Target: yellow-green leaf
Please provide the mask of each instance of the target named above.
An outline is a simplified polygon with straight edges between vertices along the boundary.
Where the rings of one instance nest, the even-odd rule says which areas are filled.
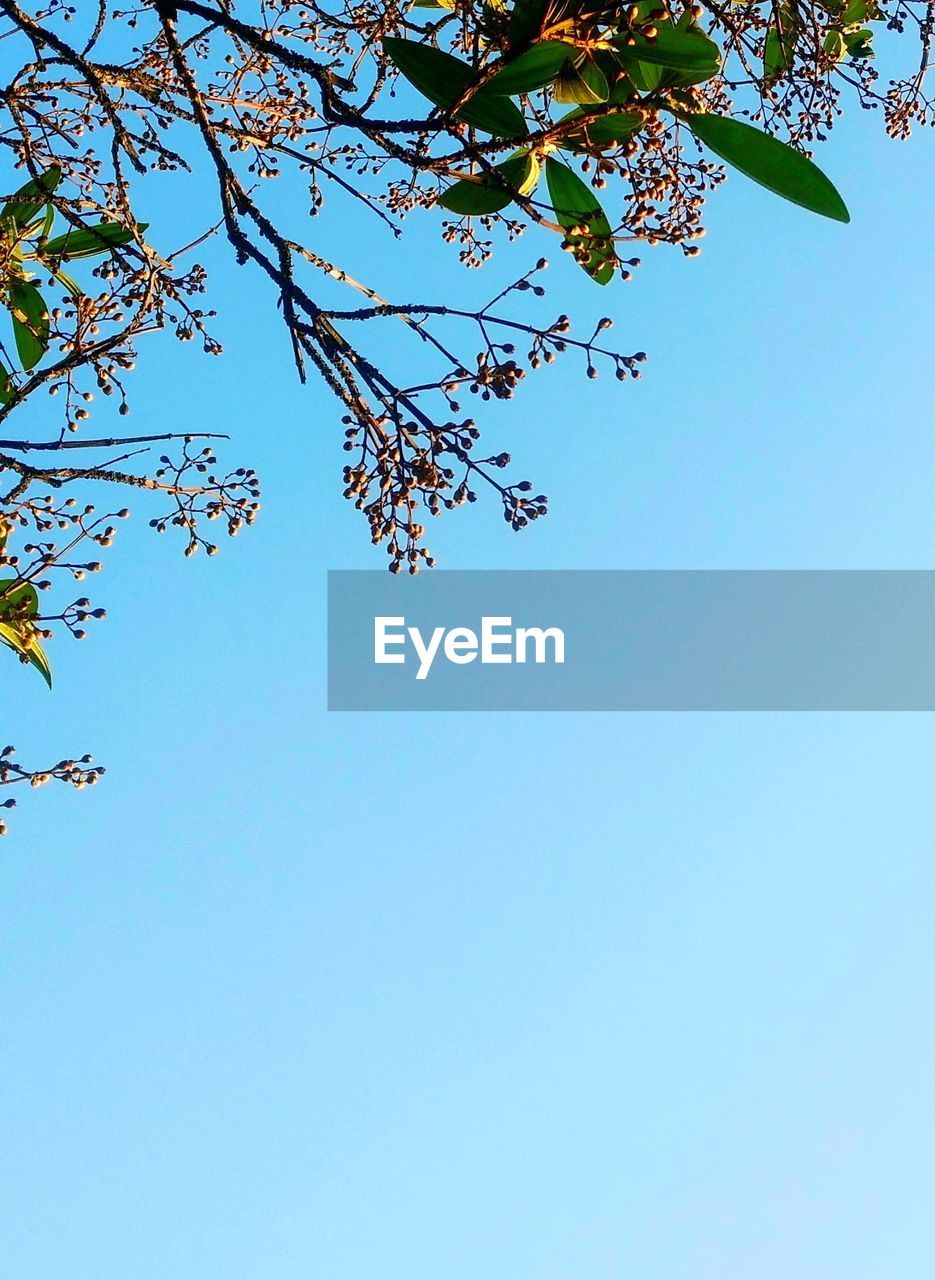
[[[458,181],[439,198],[439,205],[449,211],[462,215],[481,215],[495,213],[509,205],[517,194],[527,195],[535,188],[540,172],[540,165],[535,157],[527,152],[510,158],[495,167],[494,174],[485,173],[473,178]]]
[[[607,78],[599,66],[590,59],[586,59],[578,64],[567,61],[555,82],[554,97],[557,102],[593,105],[607,102],[610,95],[610,88]]]
[[[39,642],[33,620],[38,612],[38,598],[34,586],[16,579],[0,580],[0,641],[34,666],[42,675],[48,686],[52,687],[51,670],[46,656]]]
[[[54,192],[62,177],[61,170],[56,167],[51,167],[36,179],[31,179],[14,193],[0,211],[0,219],[18,228],[26,227],[36,216]]]
[[[111,248],[123,247],[135,238],[135,232],[119,223],[103,222],[86,228],[75,228],[46,242],[41,250],[42,256],[67,261],[104,254]],[[140,223],[136,230],[141,233],[147,229],[148,223]]]
[[[36,286],[25,280],[14,280],[9,286],[9,297],[13,323],[14,335],[19,356],[25,371],[31,370],[44,355],[49,343],[49,315],[44,301]]]
[[[826,35],[823,42],[823,47],[824,51],[833,62],[840,62],[846,55],[848,50],[844,35],[839,30],[831,30]]]

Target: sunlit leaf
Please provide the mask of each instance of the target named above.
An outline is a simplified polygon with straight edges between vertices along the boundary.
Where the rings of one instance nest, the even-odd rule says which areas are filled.
[[[49,688],[52,689],[52,678],[50,664],[38,640],[31,632],[27,635],[19,628],[0,620],[0,641],[23,657],[40,672]]]
[[[547,183],[556,220],[566,231],[567,240],[573,247],[575,259],[593,280],[605,286],[612,278],[617,263],[610,224],[595,195],[568,166],[550,156],[546,162]]]
[[[8,288],[13,321],[14,335],[19,356],[25,370],[31,370],[44,355],[49,345],[49,315],[44,300],[35,285],[23,280],[14,280]]]
[[[0,580],[0,618],[5,618],[9,621],[11,616],[32,620],[37,616],[39,609],[38,593],[32,584],[17,578]]]
[[[823,42],[823,50],[833,62],[840,62],[847,54],[847,45],[843,33],[836,30],[831,30],[826,35]]]
[[[510,158],[494,167],[499,180],[490,174],[479,174],[476,179],[468,179],[457,182],[440,197],[438,204],[449,211],[462,215],[479,215],[495,213],[509,205],[517,194],[527,195],[535,188],[540,172],[540,165],[533,155],[525,153]]]
[[[850,216],[840,195],[830,181],[814,163],[798,151],[775,138],[741,121],[712,114],[696,114],[685,117],[686,122],[699,139],[724,160],[761,185],[790,201],[824,216],[842,222],[849,222]]]
[[[606,76],[599,66],[590,58],[578,64],[567,62],[555,83],[554,94],[556,102],[586,105],[594,105],[607,102],[610,95],[610,87]]]
[[[477,73],[467,64],[449,54],[430,46],[393,37],[383,40],[383,50],[407,80],[437,107],[451,108],[477,80]],[[457,113],[457,117],[488,133],[505,137],[520,137],[526,133],[525,121],[519,108],[507,98],[479,90]]]
[[[29,661],[41,674],[51,689],[52,685],[51,670],[46,656],[38,640],[33,619],[38,615],[38,597],[34,587],[17,579],[0,580],[0,641]]]
[[[844,38],[848,55],[853,58],[873,58],[875,55],[872,47],[874,32],[868,28],[863,28],[857,31],[844,33]]]
[[[31,179],[14,193],[0,211],[0,220],[18,228],[26,227],[47,203],[50,195],[54,193],[62,177],[61,170],[56,167],[51,167],[36,179]]]
[[[39,232],[39,237],[40,243],[44,243],[47,239],[53,225],[55,217],[55,208],[53,204],[49,203],[46,207]]]
[[[110,249],[124,246],[135,238],[135,232],[119,223],[105,222],[86,228],[75,228],[46,242],[42,249],[42,256],[67,261],[102,255]],[[141,233],[147,229],[148,224],[140,223],[136,229]]]

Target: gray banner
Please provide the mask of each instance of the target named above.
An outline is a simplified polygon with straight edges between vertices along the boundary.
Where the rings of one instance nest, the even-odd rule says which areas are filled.
[[[333,571],[328,580],[328,705],[331,710],[623,711],[630,710],[935,710],[935,571],[438,571],[398,578],[383,571]]]

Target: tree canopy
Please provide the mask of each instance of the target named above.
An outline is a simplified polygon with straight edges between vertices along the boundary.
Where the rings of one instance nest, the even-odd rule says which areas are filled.
[[[0,398],[0,641],[50,685],[53,675],[44,644],[59,630],[79,638],[103,611],[71,586],[98,572],[133,490],[153,504],[147,518],[156,531],[180,530],[185,554],[216,553],[215,522],[231,536],[254,521],[259,509],[259,481],[252,469],[219,467],[214,436],[125,434],[112,419],[127,414],[129,378],[146,335],[165,328],[219,356],[198,248],[211,235],[229,242],[232,264],[260,272],[285,331],[299,379],[320,378],[334,398],[348,457],[342,484],[395,573],[433,565],[424,522],[489,492],[513,531],[547,514],[547,497],[512,474],[510,454],[481,445],[478,404],[512,398],[527,375],[563,354],[580,359],[586,376],[638,377],[645,354],[614,349],[609,315],[589,334],[577,334],[567,313],[539,320],[545,262],[522,235],[537,226],[564,254],[551,289],[559,298],[575,270],[608,294],[637,267],[639,243],[665,243],[696,256],[707,198],[732,170],[818,216],[847,223],[847,183],[832,183],[811,156],[849,103],[880,114],[889,136],[900,139],[932,118],[925,86],[933,32],[933,5],[910,0],[642,0],[632,4],[586,0],[416,0],[403,4],[347,0],[326,7],[300,0],[151,0],[130,5],[0,2]],[[413,242],[436,233],[451,247],[453,269],[438,297],[385,297],[380,280],[358,280],[315,249],[314,217],[349,207],[361,207],[385,235]],[[143,221],[148,181],[162,172],[209,182],[215,198],[190,244],[173,246],[155,216]],[[9,747],[0,758],[0,784],[94,783],[101,772],[88,757],[39,770],[20,766]],[[479,309],[459,301],[459,269],[482,268],[496,250],[511,264],[511,282]],[[267,186],[285,173],[308,192],[309,231],[300,238],[275,215]],[[405,339],[399,367],[389,368],[374,353],[373,335],[389,324]],[[42,393],[56,398],[38,435],[20,426],[22,406]],[[906,63],[906,76],[884,80],[875,69],[877,46]],[[108,426],[90,430],[94,397]]]

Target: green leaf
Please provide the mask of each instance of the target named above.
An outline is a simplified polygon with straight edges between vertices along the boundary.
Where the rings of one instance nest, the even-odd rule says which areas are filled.
[[[55,219],[55,208],[53,204],[49,203],[46,207],[44,215],[39,232],[39,238],[40,244],[44,244],[48,237]]]
[[[15,393],[15,389],[9,372],[0,362],[0,405],[6,405],[11,401]]]
[[[561,124],[580,118],[584,122],[581,129],[567,135],[557,143],[560,148],[573,151],[590,150],[596,147],[614,146],[628,140],[643,126],[642,116],[622,111],[590,116],[586,109],[578,107],[565,114],[557,123]]]
[[[633,61],[659,66],[678,72],[683,83],[701,83],[717,74],[721,65],[720,48],[702,32],[689,29],[678,29],[669,22],[660,22],[656,36],[651,40],[641,35],[626,38],[618,37],[613,41],[626,67]],[[683,76],[689,76],[691,80],[684,80]]]
[[[0,617],[9,621],[12,614],[16,620],[33,620],[39,612],[38,593],[33,585],[18,578],[0,580]]]
[[[575,56],[575,47],[558,42],[549,41],[534,45],[521,54],[485,83],[484,92],[502,95],[512,95],[531,92],[553,82],[566,60]]]
[[[78,299],[84,296],[82,291],[73,279],[60,269],[55,274],[55,279],[64,286],[74,299]]]
[[[853,58],[874,58],[872,44],[875,32],[868,28],[863,28],[857,31],[844,33],[844,38],[848,55]]]
[[[383,40],[383,50],[407,80],[436,106],[450,109],[477,80],[477,73],[467,64],[449,54],[426,45],[393,37]],[[479,90],[457,113],[457,117],[494,136],[518,137],[526,134],[525,120],[519,108],[508,99]]]
[[[658,88],[665,76],[665,68],[633,59],[625,62],[628,75],[634,87],[642,93],[652,93]]]
[[[38,597],[34,587],[17,579],[0,580],[0,641],[28,660],[43,676],[48,686],[52,687],[51,668],[36,635],[33,620],[38,613]]]
[[[617,261],[612,236],[612,230],[605,214],[594,194],[568,166],[550,156],[546,162],[547,183],[557,223],[566,229],[568,243],[573,245],[576,260],[593,280],[603,286],[612,279]],[[578,226],[586,228],[583,232],[571,231]]]
[[[118,223],[105,222],[86,228],[72,229],[66,233],[46,242],[42,249],[42,256],[67,261],[96,256],[106,253],[108,249],[120,247],[131,242],[135,236],[134,231]],[[136,228],[140,233],[144,232],[150,224],[142,223]]]
[[[849,0],[841,16],[844,27],[858,26],[864,22],[873,19],[876,15],[876,5],[870,0]]]
[[[599,66],[590,59],[586,59],[579,65],[567,62],[555,83],[554,94],[556,102],[571,103],[594,105],[607,102],[610,95],[610,88],[607,78]]]
[[[411,7],[416,8],[443,8],[453,10],[455,6],[453,0],[411,0]]]
[[[840,62],[847,54],[847,46],[844,35],[840,31],[834,30],[830,30],[826,35],[823,42],[823,50],[833,62]]]
[[[32,179],[19,188],[0,210],[0,219],[17,228],[26,227],[47,203],[50,195],[54,192],[62,177],[61,170],[52,166],[36,179]]]
[[[511,203],[516,194],[527,195],[535,188],[540,172],[539,162],[527,152],[510,158],[494,167],[502,180],[498,182],[491,174],[481,174],[475,179],[467,179],[457,182],[442,195],[438,202],[446,210],[462,215],[481,215],[497,212]]]
[[[827,177],[811,160],[777,139],[741,121],[712,114],[696,114],[683,117],[695,135],[720,157],[761,185],[790,201],[826,217],[845,223],[850,222],[850,216],[840,195]]]
[[[26,635],[19,629],[4,622],[0,622],[0,641],[23,657],[40,672],[49,688],[52,689],[52,678],[50,664],[38,640],[31,634],[27,640]]]
[[[781,5],[767,35],[764,51],[764,72],[767,78],[775,78],[790,67],[794,59],[799,23],[797,13],[787,5]]]
[[[25,371],[31,370],[45,354],[49,344],[49,316],[44,300],[35,285],[23,280],[15,280],[8,286],[14,333],[18,353]]]

